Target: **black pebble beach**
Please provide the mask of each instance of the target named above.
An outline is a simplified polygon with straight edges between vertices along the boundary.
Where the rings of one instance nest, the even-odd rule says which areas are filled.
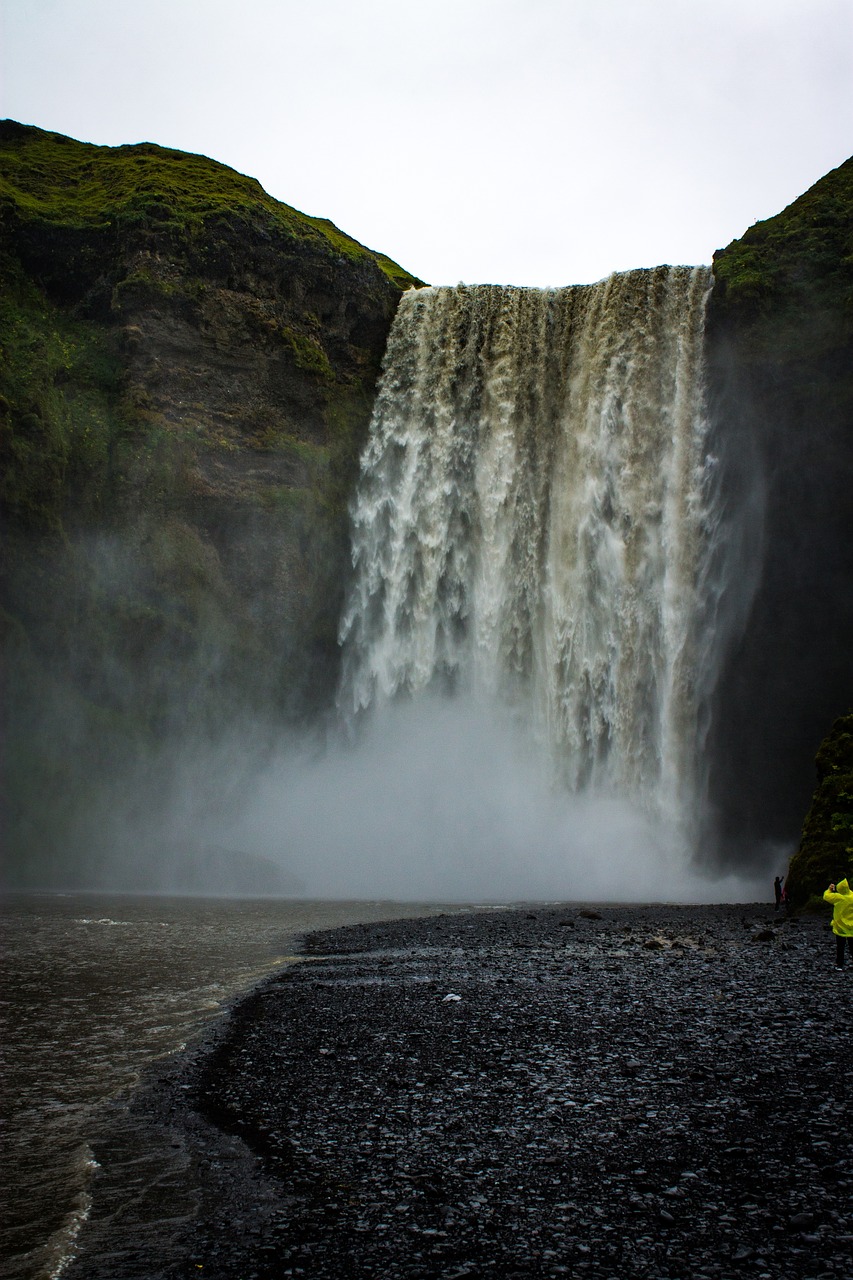
[[[181,1154],[192,1207],[151,1237],[124,1211],[111,1217],[124,1245],[108,1255],[98,1249],[97,1226],[111,1212],[95,1198],[93,1233],[67,1277],[167,1276],[230,1280],[412,1280],[578,1276],[609,1280],[757,1277],[849,1280],[853,1273],[853,968],[835,972],[833,939],[823,918],[784,919],[765,906],[550,907],[454,913],[308,935],[301,960],[267,981],[236,1005],[215,1036],[141,1093],[134,1106],[138,1119]]]

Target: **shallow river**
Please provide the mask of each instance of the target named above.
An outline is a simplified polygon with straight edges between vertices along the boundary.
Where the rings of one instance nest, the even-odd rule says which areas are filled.
[[[305,931],[364,921],[428,914],[436,907],[379,902],[254,901],[69,894],[12,896],[3,901],[0,942],[3,982],[0,992],[0,1078],[2,1082],[2,1176],[0,1190],[0,1276],[5,1280],[53,1280],[73,1255],[75,1240],[89,1213],[89,1183],[94,1163],[90,1142],[109,1101],[133,1088],[148,1063],[181,1048],[221,1013],[224,1004],[259,978],[286,963],[298,936]]]

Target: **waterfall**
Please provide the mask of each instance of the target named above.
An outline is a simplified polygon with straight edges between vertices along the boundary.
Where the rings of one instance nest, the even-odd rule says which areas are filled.
[[[421,289],[404,294],[392,329],[352,513],[353,580],[339,630],[344,656],[338,706],[350,722],[374,708],[433,690],[507,708],[545,749],[555,778],[570,791],[623,797],[689,836],[700,806],[702,726],[717,641],[709,599],[713,596],[719,497],[704,405],[702,362],[704,312],[711,281],[708,268],[664,267],[618,274],[596,285],[547,290],[491,286]]]

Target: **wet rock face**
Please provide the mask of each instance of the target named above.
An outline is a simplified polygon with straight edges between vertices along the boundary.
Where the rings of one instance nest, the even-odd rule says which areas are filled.
[[[267,728],[309,719],[328,707],[337,681],[337,624],[349,564],[347,507],[388,331],[403,289],[420,282],[323,220],[308,217],[269,197],[256,182],[210,160],[146,144],[120,148],[96,147],[9,121],[0,122],[0,495],[5,516],[0,554],[0,619],[13,698],[8,699],[10,794],[17,796],[6,834],[6,872],[14,884],[113,885],[99,811],[115,813],[144,780],[153,757],[161,793],[184,749],[227,738],[237,724],[261,744]]]
[[[796,904],[804,902],[811,896],[821,895],[828,885],[853,875],[853,713],[838,719],[821,745],[816,757],[817,785],[804,824],[800,845],[791,865],[786,884],[790,900]]]
[[[322,660],[334,641],[346,552],[346,500],[371,410],[374,385],[401,290],[415,281],[343,234],[269,198],[258,184],[212,161],[155,147],[100,148],[7,122],[0,126],[0,187],[3,195],[0,276],[6,299],[2,323],[10,344],[0,381],[5,504],[14,553],[3,564],[4,608],[21,621],[40,651],[45,633],[61,651],[67,622],[26,590],[46,551],[51,571],[75,593],[76,614],[105,612],[97,591],[80,586],[98,575],[99,559],[91,544],[109,539],[126,547],[147,582],[115,584],[115,595],[130,595],[136,615],[184,613],[184,634],[170,637],[173,652],[186,644],[230,657],[235,643],[197,614],[224,609],[241,629],[258,637],[272,667],[283,648],[304,655],[304,684],[334,681]],[[62,653],[37,653],[86,697],[91,696]],[[90,564],[71,564],[62,540],[43,540],[60,529]],[[148,549],[153,531],[165,543],[171,575]],[[97,643],[97,637],[73,635],[66,647]],[[257,655],[240,654],[235,665],[257,665]],[[214,567],[204,578],[197,565],[202,554]],[[115,643],[92,660],[107,666]],[[129,663],[124,682],[139,681],[139,672]],[[191,559],[185,551],[188,538],[201,548]]]
[[[708,749],[712,800],[721,818],[723,852],[741,866],[766,845],[795,847],[813,788],[812,759],[831,723],[853,703],[853,676],[847,639],[853,626],[853,503],[853,329],[849,320],[853,283],[853,158],[829,173],[783,212],[750,228],[742,237],[714,255],[715,284],[708,312],[708,381],[731,497],[748,511],[738,578],[730,587],[730,605],[743,590],[744,625],[725,662],[718,685]]]
[[[834,974],[832,939],[819,920],[776,924],[773,938],[758,942],[771,916],[761,907],[663,908],[600,909],[596,917],[567,908],[479,913],[352,928],[309,938],[305,962],[266,984],[236,1009],[225,1037],[152,1107],[193,1150],[202,1208],[168,1274],[234,1277],[512,1277],[840,1277],[852,1274],[853,1228],[849,1221],[849,1040],[853,972]],[[85,1244],[75,1279],[104,1275]]]

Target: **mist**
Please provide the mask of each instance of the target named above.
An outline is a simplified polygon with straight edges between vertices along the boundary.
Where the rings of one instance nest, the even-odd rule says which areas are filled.
[[[763,894],[759,882],[732,877],[716,879],[691,864],[690,853],[675,831],[627,800],[604,794],[568,793],[553,780],[551,764],[528,728],[506,709],[470,698],[426,697],[377,709],[352,743],[336,732],[324,745],[294,741],[282,746],[254,781],[236,818],[221,834],[230,846],[270,862],[300,882],[304,896],[323,898],[387,898],[406,901],[491,902],[545,900],[702,902],[746,900]]]
[[[340,665],[336,720],[325,728],[275,738],[222,707],[211,747],[194,699],[172,684],[165,705],[187,707],[184,746],[152,774],[127,789],[140,798],[111,815],[114,850],[143,850],[134,862],[107,853],[98,872],[169,890],[433,901],[593,900],[686,902],[736,900],[765,895],[755,880],[711,878],[716,856],[713,813],[706,811],[707,741],[713,685],[755,590],[762,502],[744,482],[733,493],[730,478],[752,470],[744,443],[728,458],[705,410],[704,321],[710,278],[707,268],[660,268],[616,275],[596,286],[548,292],[499,287],[420,290],[403,296],[391,330],[369,438],[351,508],[351,583],[339,622]],[[215,696],[216,674],[198,681],[212,650],[199,640],[179,676]],[[754,848],[737,865],[741,876],[778,862],[778,850]],[[228,639],[224,599],[213,634]]]

